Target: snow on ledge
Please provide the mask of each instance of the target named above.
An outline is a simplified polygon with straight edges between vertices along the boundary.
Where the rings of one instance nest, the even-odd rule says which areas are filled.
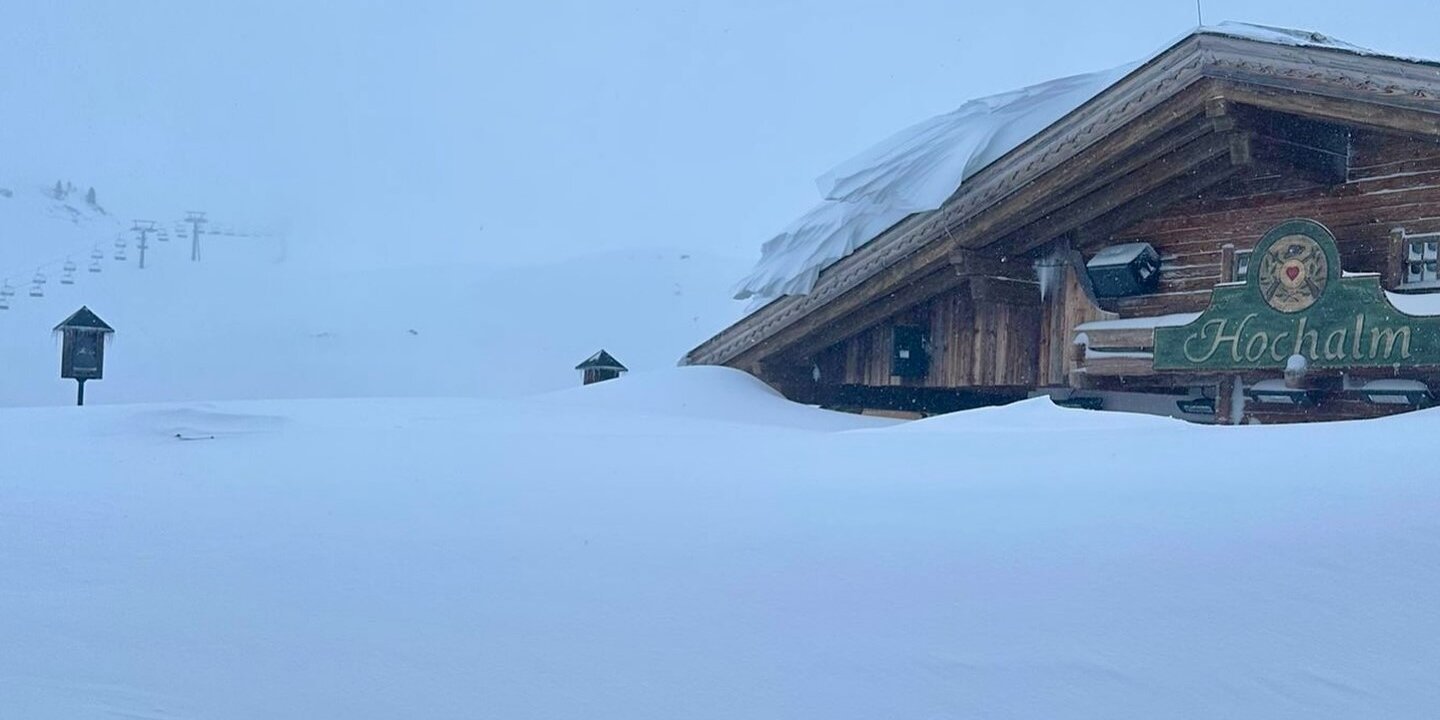
[[[1440,293],[1425,293],[1411,294],[1386,291],[1386,296],[1391,305],[1404,314],[1416,316],[1440,315]]]
[[[1144,351],[1118,351],[1098,350],[1087,347],[1085,353],[1085,360],[1124,359],[1153,359],[1153,353]]]
[[[1179,326],[1189,324],[1200,317],[1200,313],[1176,313],[1164,315],[1085,322],[1075,327],[1077,331],[1116,330]]]

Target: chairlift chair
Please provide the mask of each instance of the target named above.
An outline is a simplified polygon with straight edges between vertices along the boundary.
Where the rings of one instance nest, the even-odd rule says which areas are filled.
[[[117,249],[113,257],[116,261],[125,261],[127,257],[125,250],[122,246],[121,248]]]
[[[102,272],[102,267],[99,259],[95,259],[97,260],[93,260],[88,269],[89,272],[94,273],[98,273]]]
[[[44,297],[43,285],[39,284],[33,284],[28,293],[30,297],[35,298]]]
[[[36,273],[32,279],[33,284],[38,286],[42,286],[46,283],[47,279],[41,270],[37,269]]]

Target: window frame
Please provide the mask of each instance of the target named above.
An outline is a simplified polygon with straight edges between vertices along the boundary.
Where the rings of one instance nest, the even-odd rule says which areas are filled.
[[[1409,234],[1404,235],[1401,245],[1400,272],[1396,289],[1410,290],[1440,289],[1440,231],[1431,233]],[[1436,270],[1431,271],[1432,278],[1425,279],[1426,272],[1424,268],[1421,269],[1421,280],[1411,281],[1410,265],[1417,262],[1422,265],[1436,263]],[[1411,250],[1414,245],[1421,245],[1419,261],[1411,260]],[[1430,253],[1426,245],[1433,245],[1436,249]]]
[[[1250,261],[1254,249],[1234,250],[1232,262],[1231,272],[1232,282],[1244,282],[1247,280]],[[1245,270],[1242,273],[1242,262]]]

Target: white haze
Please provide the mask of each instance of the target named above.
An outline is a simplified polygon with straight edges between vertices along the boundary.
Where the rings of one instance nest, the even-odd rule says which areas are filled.
[[[760,243],[815,202],[814,176],[900,128],[973,97],[1124,62],[1195,24],[1193,4],[1013,3],[978,7],[942,2],[751,2],[679,4],[653,0],[621,4],[584,2],[512,3],[73,2],[9,4],[0,32],[0,183],[70,181],[96,186],[110,205],[134,214],[200,208],[240,221],[289,227],[295,259],[382,267],[466,259],[502,264],[545,261],[616,249],[678,246],[731,256],[755,257]],[[1206,2],[1207,22],[1232,19],[1322,30],[1401,54],[1434,54],[1432,3],[1375,3],[1359,13],[1352,3]]]

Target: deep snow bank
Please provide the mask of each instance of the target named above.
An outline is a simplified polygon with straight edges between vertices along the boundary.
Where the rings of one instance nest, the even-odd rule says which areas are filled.
[[[678,370],[535,400],[326,400],[0,410],[0,717],[77,720],[119,718],[694,718],[1427,718],[1439,704],[1440,482],[1436,472],[1375,461],[1434,438],[1440,410],[1377,421],[1294,427],[1203,428],[1156,421],[1116,427],[1104,413],[1057,414],[1034,403],[861,433],[870,421],[778,404],[768,391],[730,373]],[[986,432],[987,427],[1026,424],[1036,432]],[[736,422],[736,410],[758,413],[755,423]]]
[[[1018,432],[1048,433],[1067,432],[1089,432],[1120,433],[1141,430],[1175,429],[1181,427],[1192,428],[1188,423],[1166,417],[1120,412],[1104,412],[1061,407],[1055,404],[1047,397],[1037,397],[1007,405],[974,409],[970,411],[932,417],[887,428],[885,432],[920,433]]]
[[[833,430],[891,427],[899,421],[822,410],[793,403],[751,375],[731,368],[712,366],[692,366],[627,375],[613,381],[557,392],[536,399],[550,411],[564,416],[586,411],[595,415],[600,424],[611,425],[604,418],[609,415],[617,423],[630,423],[635,415],[645,419],[641,427],[652,430],[655,418],[687,418],[712,422],[730,422],[756,426],[776,426],[815,430]]]

